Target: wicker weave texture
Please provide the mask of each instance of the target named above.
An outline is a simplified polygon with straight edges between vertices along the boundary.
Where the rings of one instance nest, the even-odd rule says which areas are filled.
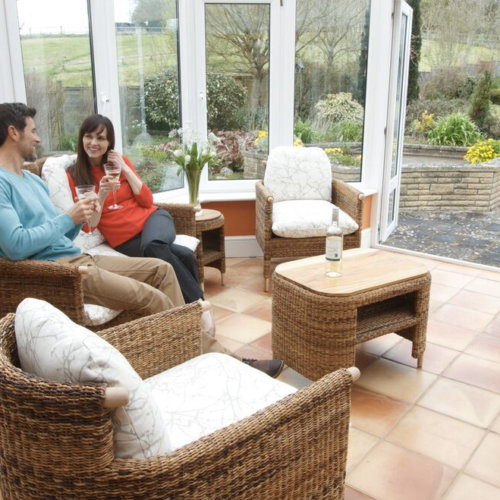
[[[357,344],[388,333],[396,333],[412,342],[412,356],[418,360],[420,366],[425,347],[430,285],[430,272],[423,276],[397,283],[391,283],[376,289],[345,296],[333,296],[316,293],[282,276],[278,273],[273,273],[272,339],[274,357],[282,359],[291,367],[310,379],[315,380],[334,370],[355,365],[355,349]]]
[[[272,222],[273,198],[271,192],[264,186],[263,181],[257,181],[256,186],[256,238],[263,252],[264,266],[263,273],[266,281],[271,277],[271,258],[296,258],[324,254],[325,250],[325,237],[297,238],[287,238],[276,236],[272,231]],[[361,230],[363,215],[363,194],[352,186],[340,180],[333,179],[332,184],[332,202],[353,218],[359,227],[354,233],[344,236],[344,250],[360,247],[361,241]]]
[[[103,385],[71,385],[42,381],[19,370],[13,328],[14,314],[0,320],[0,489],[3,500],[26,499],[176,499],[334,498],[343,499],[350,402],[351,376],[347,370],[340,370],[251,416],[167,455],[148,459],[113,459],[111,412],[103,409],[104,389]],[[200,305],[192,304],[103,331],[102,335],[123,352],[142,376],[149,376],[200,353]]]

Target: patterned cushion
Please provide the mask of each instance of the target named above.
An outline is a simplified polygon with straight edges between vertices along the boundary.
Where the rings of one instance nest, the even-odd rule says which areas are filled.
[[[277,236],[292,238],[301,238],[322,236],[326,236],[326,231],[332,220],[332,212],[333,204],[322,200],[297,200],[295,201],[284,201],[273,204],[273,219],[272,230]],[[344,234],[349,234],[357,230],[359,226],[350,216],[339,208],[339,222]]]
[[[283,382],[273,379],[261,372],[227,355],[219,353],[206,353],[155,376],[145,380],[160,408],[173,449],[176,449],[242,419],[295,392],[296,389]]]
[[[331,201],[331,188],[332,180],[331,165],[326,154],[321,148],[311,147],[297,147],[281,146],[274,149],[270,152],[264,176],[264,184],[271,192],[275,202],[290,200],[320,200]]]
[[[105,383],[110,386],[121,385],[128,389],[131,401],[124,407],[118,408],[113,414],[114,430],[114,453],[118,457],[144,458],[168,452],[171,448],[159,409],[147,386],[120,352],[96,334],[74,323],[60,311],[45,301],[29,298],[23,300],[17,308],[15,324],[17,346],[22,370],[48,380],[70,383]]]

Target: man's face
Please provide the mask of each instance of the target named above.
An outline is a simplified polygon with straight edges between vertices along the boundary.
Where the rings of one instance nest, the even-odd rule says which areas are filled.
[[[19,143],[18,142],[19,151],[21,155],[25,161],[33,161],[37,159],[36,147],[40,142],[40,137],[37,135],[36,130],[35,123],[32,117],[26,117],[26,124],[24,129],[21,133]]]

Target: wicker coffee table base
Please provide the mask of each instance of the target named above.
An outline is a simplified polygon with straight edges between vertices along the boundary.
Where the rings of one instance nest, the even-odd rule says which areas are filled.
[[[425,275],[397,283],[391,283],[376,289],[345,296],[338,296],[316,293],[283,277],[277,273],[273,273],[272,339],[273,355],[276,359],[281,359],[289,366],[311,380],[315,380],[341,367],[349,367],[355,365],[355,345],[388,333],[396,333],[412,342],[412,356],[417,359],[417,366],[421,368],[425,349],[430,285],[431,279],[429,273]]]

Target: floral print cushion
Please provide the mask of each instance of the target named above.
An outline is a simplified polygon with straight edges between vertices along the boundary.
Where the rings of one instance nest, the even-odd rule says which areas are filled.
[[[332,220],[332,210],[335,205],[329,202],[321,200],[296,200],[294,201],[284,201],[273,204],[273,217],[272,232],[278,236],[292,238],[302,238],[326,236],[326,231]],[[346,213],[339,208],[339,221],[343,234],[350,234],[357,230],[359,225]]]
[[[47,302],[31,298],[22,300],[16,311],[15,326],[17,346],[22,370],[48,380],[69,383],[105,383],[110,386],[121,385],[128,389],[130,396],[129,403],[115,411],[113,415],[114,429],[114,456],[125,458],[145,458],[169,452],[171,447],[159,409],[147,386],[121,353],[95,333],[71,321],[67,316]]]
[[[282,146],[273,149],[269,155],[264,176],[264,184],[271,192],[275,202],[290,200],[320,200],[331,201],[331,187],[332,181],[331,164],[326,154],[321,148],[313,147],[296,147]]]
[[[145,381],[160,409],[173,449],[179,448],[215,431],[238,421],[295,392],[295,388],[283,382],[276,380],[228,355],[219,353],[206,353],[172,368]]]

